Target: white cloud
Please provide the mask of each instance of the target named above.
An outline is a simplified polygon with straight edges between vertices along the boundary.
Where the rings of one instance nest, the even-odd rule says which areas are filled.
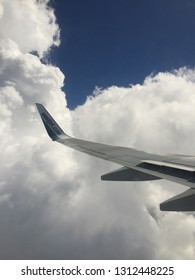
[[[129,88],[119,88],[114,86],[104,90],[90,97],[84,105],[77,108],[73,115],[73,129],[78,136],[84,137],[103,142],[126,146],[132,146],[138,149],[145,150],[152,152],[163,153],[195,154],[195,133],[193,126],[195,119],[194,113],[195,91],[195,70],[184,68],[178,70],[173,73],[160,73],[153,77],[149,77],[144,81],[143,85],[136,85]],[[99,185],[104,186],[104,190],[110,198],[105,201],[100,203],[101,207],[106,204],[107,211],[109,208],[109,201],[112,201],[112,212],[114,217],[121,215],[127,224],[126,232],[131,235],[141,231],[141,227],[146,235],[135,238],[140,246],[136,252],[140,252],[143,244],[148,244],[146,258],[194,258],[194,218],[191,214],[177,213],[163,213],[159,211],[159,203],[174,195],[186,189],[185,187],[165,181],[158,181],[146,183],[105,183],[99,181]],[[101,164],[102,168],[98,165],[101,170],[100,174],[105,173],[109,168],[109,163]],[[138,257],[132,253],[132,245],[129,244],[129,257]],[[86,165],[92,165],[91,169],[95,168],[92,164],[93,159],[86,159]],[[125,201],[128,196],[126,212],[121,214]],[[122,227],[123,222],[119,222],[115,219],[118,229]],[[98,182],[95,189],[95,191],[98,187]],[[95,180],[93,171],[93,181]],[[128,225],[132,228],[128,230]],[[149,242],[145,240],[149,237]],[[121,193],[120,197],[117,192]]]
[[[0,19],[3,15],[3,13],[4,13],[2,4],[0,2]]]
[[[48,51],[48,49],[54,45],[58,46],[60,42],[59,35],[59,28],[55,21],[55,17],[54,13],[52,9],[48,7],[48,0],[44,0],[40,1],[32,0],[27,1],[23,0],[20,1],[16,0],[8,1],[10,0],[0,0],[0,38],[10,38],[14,41],[19,45],[22,52],[28,52],[37,51],[40,56],[43,56],[44,53]]]
[[[194,247],[194,215],[179,213],[163,213],[159,211],[159,203],[169,197],[187,188],[165,181],[142,183],[132,183],[102,182],[99,175],[117,167],[116,165],[80,154],[51,141],[47,136],[34,105],[35,101],[43,103],[67,132],[76,136],[113,144],[129,146],[150,151],[195,154],[194,110],[195,96],[195,69],[182,68],[172,73],[161,73],[147,78],[142,85],[135,85],[129,88],[120,88],[115,86],[102,90],[96,90],[94,96],[89,97],[85,104],[72,112],[67,108],[64,94],[61,89],[65,77],[57,67],[41,63],[40,59],[29,52],[37,51],[41,56],[56,44],[55,37],[59,30],[52,10],[47,8],[47,1],[8,1],[0,0],[0,8],[0,113],[1,117],[0,126],[1,143],[0,148],[1,157],[0,166],[1,173],[0,192],[0,221],[1,225],[0,248],[0,259],[48,259],[72,258],[79,259],[103,259],[108,258],[125,259],[180,258],[191,259],[195,258]],[[28,35],[33,33],[37,40]],[[7,26],[6,32],[2,29]],[[23,35],[18,31],[23,30]]]

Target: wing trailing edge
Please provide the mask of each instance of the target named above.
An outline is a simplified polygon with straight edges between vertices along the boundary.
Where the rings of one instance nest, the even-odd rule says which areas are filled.
[[[161,161],[147,160],[143,160],[143,163],[147,163],[155,166],[155,165],[163,168],[164,167],[172,168],[174,169],[178,169],[186,171],[194,172],[195,171],[195,167],[194,166],[190,166],[177,163],[174,163],[166,161]]]

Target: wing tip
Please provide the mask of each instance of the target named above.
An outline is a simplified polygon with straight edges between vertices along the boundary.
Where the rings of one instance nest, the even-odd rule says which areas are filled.
[[[64,133],[64,132],[61,128],[49,113],[44,106],[40,103],[35,103],[35,104],[40,115],[43,123],[48,134],[53,141],[60,140],[58,139],[62,138],[60,137],[65,135],[68,136],[68,135]]]

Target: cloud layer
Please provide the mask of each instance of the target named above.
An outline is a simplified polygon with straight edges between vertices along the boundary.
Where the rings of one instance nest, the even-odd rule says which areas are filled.
[[[0,242],[0,259],[173,259],[194,259],[195,229],[195,220],[192,214],[159,212],[159,203],[171,196],[187,188],[165,181],[141,183],[102,182],[99,176],[119,166],[78,153],[53,142],[48,138],[33,103],[39,102],[44,104],[63,128],[70,134],[83,138],[101,142],[133,147],[151,152],[168,153],[195,154],[194,106],[195,102],[195,69],[182,68],[171,73],[160,73],[146,78],[144,82],[127,88],[112,87],[102,90],[96,89],[83,105],[71,112],[67,107],[65,96],[61,90],[64,80],[64,75],[58,68],[41,62],[40,57],[47,53],[51,47],[59,44],[59,29],[52,9],[48,7],[48,1],[12,1],[0,0],[0,134],[1,138],[0,149],[1,156],[0,167],[0,223],[1,227]],[[39,53],[39,57],[32,54],[31,51]]]

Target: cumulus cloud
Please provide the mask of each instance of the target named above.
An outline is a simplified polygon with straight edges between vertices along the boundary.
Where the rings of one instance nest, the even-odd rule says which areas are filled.
[[[99,176],[119,166],[89,157],[50,141],[35,109],[34,103],[39,102],[45,105],[66,132],[79,137],[101,142],[133,147],[151,152],[168,153],[195,154],[194,108],[195,98],[195,69],[182,68],[171,73],[162,73],[147,77],[143,83],[126,88],[112,87],[102,90],[96,90],[83,105],[71,112],[67,107],[65,96],[61,90],[64,80],[64,74],[56,67],[42,63],[39,58],[30,52],[35,51],[41,56],[56,44],[56,35],[59,31],[53,11],[48,5],[48,1],[12,1],[0,0],[0,7],[0,83],[0,134],[1,138],[0,149],[1,155],[0,168],[1,172],[0,191],[0,222],[1,226],[0,243],[0,259],[7,259],[182,259],[191,259],[195,258],[194,245],[195,222],[193,214],[159,212],[159,203],[169,197],[186,189],[185,187],[165,181],[138,183],[102,182]],[[25,40],[16,33],[24,29]],[[14,12],[12,24],[10,15]],[[7,33],[3,28],[7,25]],[[32,33],[35,39],[28,35]]]
[[[160,153],[174,153],[187,154],[191,155],[195,154],[195,131],[192,129],[194,121],[195,83],[194,85],[195,71],[192,69],[183,68],[170,73],[160,73],[154,76],[147,77],[142,85],[138,84],[127,88],[120,88],[113,86],[107,89],[96,91],[94,96],[90,96],[84,105],[77,108],[73,115],[73,130],[81,137],[86,137],[97,141],[127,146],[132,146],[137,149]],[[159,203],[168,198],[186,189],[185,187],[165,181],[157,181],[146,183],[118,183],[114,182],[106,183],[102,183],[111,197],[112,207],[116,202],[113,197],[117,198],[117,203],[121,208],[115,207],[116,215],[123,209],[125,199],[123,195],[128,198],[126,214],[129,216],[122,215],[126,223],[132,228],[128,230],[130,237],[133,233],[149,231],[145,238],[137,236],[137,242],[140,246],[137,252],[142,252],[141,257],[152,258],[194,258],[194,218],[191,214],[177,213],[163,213],[158,210]],[[133,257],[140,258],[132,252],[132,241],[128,248],[129,258]],[[101,163],[102,168],[100,173],[103,174],[110,164],[105,163],[105,165]],[[144,248],[144,243],[147,248],[145,256],[141,248]],[[87,159],[87,165],[91,165],[92,159]],[[149,241],[144,239],[150,236]],[[123,194],[118,196],[118,191]],[[187,230],[183,223],[187,225]]]
[[[6,0],[0,0],[0,39],[10,38],[20,46],[20,49],[24,52],[30,52],[35,51],[42,57],[44,53],[48,51],[48,49],[54,45],[58,46],[60,43],[59,35],[60,33],[58,25],[56,23],[55,17],[53,9],[48,6],[49,0],[32,0],[28,1],[22,0],[23,1],[13,0],[12,1]]]

